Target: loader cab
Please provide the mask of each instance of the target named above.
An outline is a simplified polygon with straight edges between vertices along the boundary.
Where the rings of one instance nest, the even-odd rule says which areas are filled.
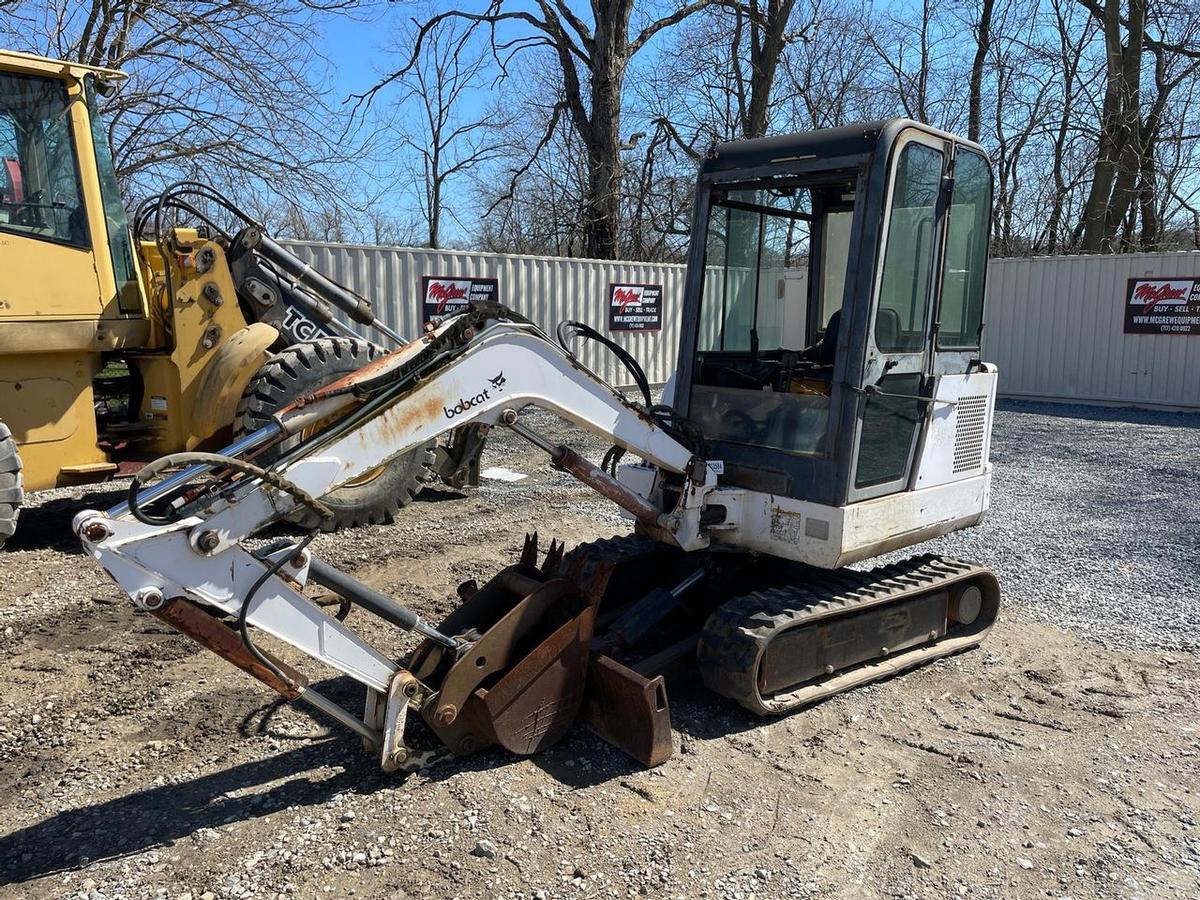
[[[838,507],[916,487],[920,448],[935,410],[927,399],[938,377],[978,371],[991,196],[990,165],[979,146],[910,120],[895,120],[715,146],[700,169],[687,281],[675,405],[704,434],[707,458],[723,462],[722,484]]]
[[[0,50],[0,268],[18,274],[8,281],[0,319],[40,317],[121,319],[146,316],[126,215],[122,205],[106,127],[99,114],[99,95],[125,76],[119,72]]]

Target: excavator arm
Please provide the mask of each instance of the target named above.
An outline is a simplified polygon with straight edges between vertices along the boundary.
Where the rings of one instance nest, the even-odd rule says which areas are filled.
[[[501,307],[485,304],[449,320],[395,352],[281,411],[273,423],[218,454],[180,453],[151,465],[132,484],[129,501],[105,513],[88,510],[75,517],[75,528],[87,549],[136,603],[292,699],[303,698],[344,722],[382,752],[385,769],[401,765],[410,755],[401,738],[406,709],[439,693],[443,673],[491,635],[477,623],[448,633],[313,556],[305,540],[253,551],[242,542],[303,503],[319,511],[321,496],[401,454],[462,425],[507,426],[549,452],[556,464],[622,506],[654,537],[688,550],[705,546],[699,511],[715,479],[700,459],[647,410],[630,403],[532,325]],[[663,510],[572,450],[548,439],[521,422],[521,411],[530,406],[553,412],[637,455],[681,481],[674,509]],[[370,645],[352,629],[314,604],[302,591],[313,580],[342,597],[425,639],[423,681]],[[300,674],[255,646],[249,629],[265,632],[367,686],[371,712],[360,720],[313,692]],[[527,565],[505,576],[517,607],[548,605],[547,593],[563,592]],[[312,434],[267,470],[252,463],[256,451],[298,434]],[[561,638],[561,653],[578,652],[580,628],[590,633],[590,614],[582,609],[563,623],[577,639]],[[493,723],[449,735],[456,744],[498,740]],[[460,688],[458,702],[437,712],[438,727],[450,728],[471,691]],[[146,489],[145,481],[175,465],[188,465],[181,473]],[[530,688],[542,673],[533,673],[514,688]],[[219,621],[222,614],[238,621],[236,630]]]

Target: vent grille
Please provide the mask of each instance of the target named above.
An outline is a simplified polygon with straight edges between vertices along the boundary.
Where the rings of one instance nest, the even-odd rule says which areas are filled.
[[[987,395],[960,397],[956,409],[956,426],[953,471],[956,474],[980,468],[983,464],[983,459],[987,406]]]

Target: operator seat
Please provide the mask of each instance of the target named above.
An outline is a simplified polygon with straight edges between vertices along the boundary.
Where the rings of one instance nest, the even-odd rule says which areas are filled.
[[[834,311],[830,317],[823,335],[814,347],[813,360],[823,365],[832,366],[835,361],[837,345],[840,329],[841,309]]]
[[[804,453],[823,453],[826,449],[830,398],[828,382],[820,393],[783,393],[767,424],[766,439],[768,446]],[[835,361],[840,330],[841,309],[833,312],[820,339],[800,353],[800,357],[832,369]],[[813,373],[817,379],[824,381],[828,373]]]
[[[878,311],[875,333],[875,341],[878,348],[884,351],[902,349],[909,349],[900,347],[901,335],[900,315],[894,308],[881,306]]]

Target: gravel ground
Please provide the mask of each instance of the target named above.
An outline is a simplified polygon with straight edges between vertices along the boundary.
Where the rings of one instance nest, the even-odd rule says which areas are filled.
[[[42,494],[0,563],[0,898],[368,898],[829,897],[1194,897],[1200,895],[1197,623],[1197,480],[1184,474],[1200,446],[1200,417],[1008,404],[997,417],[993,509],[985,525],[932,545],[998,569],[1007,604],[985,647],[843,696],[782,720],[760,721],[688,684],[670,686],[676,755],[657,770],[645,771],[579,727],[541,756],[521,760],[493,750],[405,777],[384,776],[350,736],[300,708],[275,703],[254,682],[133,609],[74,543],[68,523],[82,504],[103,508],[119,499],[120,488]],[[527,529],[574,543],[628,530],[611,506],[546,465],[543,457],[507,434],[491,445],[485,463],[529,474],[517,483],[488,481],[477,493],[427,492],[393,525],[318,538],[315,551],[434,619],[452,609],[458,582],[486,578],[514,557]],[[384,652],[400,655],[408,641],[358,613],[350,620]],[[362,697],[345,679],[328,679],[317,687],[351,709]],[[570,441],[597,459],[604,446],[573,434]]]
[[[1010,402],[1002,404],[993,433],[992,460],[996,468],[990,510],[985,525],[926,544],[932,550],[986,563],[998,572],[1011,612],[1114,647],[1197,650],[1200,643],[1200,416],[1123,409]]]

